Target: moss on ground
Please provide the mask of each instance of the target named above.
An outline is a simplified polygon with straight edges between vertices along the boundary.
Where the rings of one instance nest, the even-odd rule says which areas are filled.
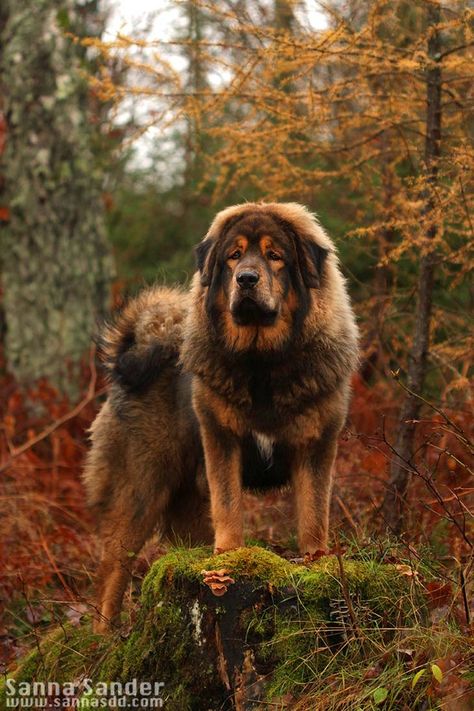
[[[86,677],[96,681],[164,681],[165,708],[176,711],[232,708],[229,700],[234,690],[234,666],[239,666],[250,648],[253,661],[252,678],[260,680],[259,695],[269,704],[289,695],[298,700],[311,699],[308,709],[374,708],[373,693],[382,682],[373,675],[362,683],[368,669],[389,654],[390,658],[378,675],[390,686],[384,708],[401,708],[402,702],[415,709],[424,684],[411,693],[411,677],[396,646],[414,644],[418,647],[427,646],[423,617],[427,615],[421,586],[415,576],[402,575],[395,565],[378,563],[373,559],[343,559],[343,579],[338,558],[326,556],[308,567],[292,563],[263,548],[254,546],[213,556],[207,548],[173,550],[153,564],[143,584],[137,621],[127,639],[117,634],[105,638],[92,634],[89,622],[78,627],[64,626],[44,638],[39,647],[24,658],[12,675],[17,681],[50,680],[68,682]],[[214,597],[203,581],[202,570],[228,569],[235,582],[223,597]],[[327,697],[328,683],[333,693]]]

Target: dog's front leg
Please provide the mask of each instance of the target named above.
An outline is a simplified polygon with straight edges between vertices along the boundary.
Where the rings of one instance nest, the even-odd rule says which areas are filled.
[[[204,450],[206,471],[210,492],[212,521],[214,530],[214,547],[216,552],[233,549],[243,546],[242,477],[241,472],[241,449],[239,440],[232,431],[220,425],[210,413],[201,414],[200,419],[202,441]]]
[[[293,462],[292,481],[296,505],[298,540],[300,553],[313,555],[318,552],[326,552],[328,544],[329,516],[333,477],[333,471],[337,448],[337,437],[338,429],[329,428],[319,440],[312,440],[297,448]]]

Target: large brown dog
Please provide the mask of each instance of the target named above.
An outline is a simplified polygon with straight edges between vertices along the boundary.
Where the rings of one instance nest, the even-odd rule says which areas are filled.
[[[358,360],[357,330],[332,242],[311,214],[299,204],[249,203],[226,209],[217,216],[197,250],[198,270],[189,293],[160,289],[151,290],[132,302],[104,335],[103,351],[113,383],[112,392],[92,428],[93,445],[86,468],[85,479],[90,501],[99,515],[103,553],[99,577],[102,583],[99,603],[103,626],[117,615],[129,573],[130,552],[137,553],[156,525],[166,535],[174,534],[192,543],[209,537],[202,447],[210,493],[215,550],[223,550],[243,546],[242,488],[258,489],[293,484],[300,552],[313,554],[327,545],[332,474],[338,435],[346,417],[352,376]]]

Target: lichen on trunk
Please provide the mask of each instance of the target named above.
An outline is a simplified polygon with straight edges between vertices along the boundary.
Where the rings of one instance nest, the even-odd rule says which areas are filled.
[[[5,200],[11,215],[0,236],[3,302],[6,324],[5,350],[8,366],[21,385],[28,385],[40,378],[46,378],[60,390],[75,396],[79,361],[88,351],[96,321],[108,306],[112,262],[105,232],[101,196],[103,176],[92,153],[92,127],[88,110],[88,85],[82,74],[78,51],[65,31],[74,27],[74,2],[64,0],[60,2],[15,0],[6,2],[6,23],[2,33],[0,58],[3,109],[7,122],[7,139],[1,168],[5,179]]]

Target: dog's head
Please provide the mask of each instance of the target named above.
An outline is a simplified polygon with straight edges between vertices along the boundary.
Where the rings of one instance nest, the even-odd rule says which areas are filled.
[[[235,350],[281,350],[289,339],[302,324],[310,306],[312,290],[321,289],[324,283],[326,257],[333,246],[312,215],[304,207],[292,203],[254,204],[250,203],[229,208],[218,214],[205,238],[196,248],[197,264],[200,274],[201,287],[207,290],[205,300],[207,313],[217,331],[222,335],[228,346]]]

